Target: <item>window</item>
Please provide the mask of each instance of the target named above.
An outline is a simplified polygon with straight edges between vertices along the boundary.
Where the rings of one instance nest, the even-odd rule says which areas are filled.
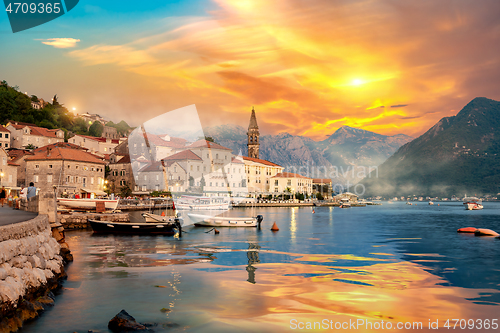
[[[49,165],[49,169],[52,169],[53,167],[53,165]]]
[[[77,165],[76,164],[75,169],[78,169],[80,167]]]
[[[146,185],[143,185],[142,187],[142,191],[146,191],[147,190]]]
[[[9,183],[12,183],[12,175],[9,175],[8,180]]]
[[[83,186],[84,188],[86,185],[86,180],[88,180],[84,177],[82,178]]]
[[[200,171],[200,166],[197,166],[197,171]]]
[[[156,180],[159,181],[159,175],[156,175]]]
[[[217,153],[216,155],[216,159],[218,159],[219,158]]]
[[[212,182],[210,182],[210,186],[212,186]]]
[[[193,171],[193,165],[191,165],[190,168],[191,171]]]
[[[94,177],[92,177],[90,178],[91,184],[94,184]]]
[[[144,181],[148,180],[147,179],[147,175],[144,175]]]
[[[155,190],[158,191],[159,191],[159,185],[155,185]]]
[[[0,138],[2,138],[2,133],[0,133]]]
[[[107,147],[104,147],[104,151],[107,152]]]
[[[47,183],[52,183],[52,175],[47,175]]]
[[[39,169],[39,165],[35,165],[35,169]]]
[[[5,148],[8,148],[9,146],[9,144],[7,143],[5,143]]]
[[[34,178],[34,182],[37,183],[38,181],[38,175],[35,175]]]
[[[278,180],[276,178],[275,182],[275,186],[278,186]]]
[[[5,135],[5,138],[9,138],[9,134],[7,132]]]

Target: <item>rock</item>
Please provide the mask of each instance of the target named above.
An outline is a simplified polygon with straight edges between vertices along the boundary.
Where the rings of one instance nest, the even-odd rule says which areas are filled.
[[[134,317],[130,316],[125,310],[122,310],[113,318],[109,321],[108,326],[109,329],[114,332],[120,332],[141,331],[151,331],[143,325],[137,322]]]
[[[37,301],[38,302],[45,308],[47,308],[49,306],[53,306],[54,304],[54,300],[48,296],[42,296],[38,298]]]
[[[61,247],[60,251],[60,255],[63,259],[64,263],[66,264],[70,262],[73,262],[74,259],[72,253],[71,255],[71,251],[67,248],[63,247]]]
[[[163,308],[159,310],[163,313],[166,313],[171,312],[171,309],[165,308]]]

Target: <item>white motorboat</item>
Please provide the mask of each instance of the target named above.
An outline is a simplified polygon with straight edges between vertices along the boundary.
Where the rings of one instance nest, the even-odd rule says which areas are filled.
[[[465,205],[466,210],[479,210],[483,209],[482,200],[475,197],[465,197],[464,200],[463,204]]]
[[[96,210],[97,202],[104,202],[106,210],[114,210],[117,208],[119,201],[118,199],[83,199],[61,198],[57,198],[57,203],[62,206],[73,209],[88,210]]]
[[[192,196],[188,196],[184,195],[180,197],[182,198],[177,199],[175,203],[176,209],[181,210],[229,210],[229,202],[224,200],[224,198],[220,197],[210,197]]]
[[[195,226],[214,227],[259,227],[263,219],[263,215],[258,215],[255,217],[223,217],[207,215],[199,214],[188,214],[188,217],[193,220]]]
[[[429,201],[428,204],[430,205],[434,205],[434,202],[433,201]]]
[[[182,217],[170,216],[161,215],[150,213],[143,213],[142,216],[145,220],[145,222],[168,222],[173,223],[177,221],[179,221],[182,226],[183,222],[183,221]]]

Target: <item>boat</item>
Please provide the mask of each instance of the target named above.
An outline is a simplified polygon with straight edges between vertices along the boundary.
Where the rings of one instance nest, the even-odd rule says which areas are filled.
[[[412,205],[412,203],[408,201],[407,200],[406,205]]]
[[[482,201],[479,199],[475,197],[471,197],[467,198],[467,196],[464,200],[463,204],[465,205],[466,210],[479,210],[483,209]]]
[[[96,210],[96,206],[98,202],[104,202],[105,208],[107,210],[116,210],[117,207],[120,200],[116,199],[83,199],[61,198],[57,198],[57,203],[62,206],[73,209],[88,210]]]
[[[179,232],[179,234],[183,231],[179,221],[171,222],[117,222],[101,221],[90,219],[87,220],[92,228],[94,233],[103,233],[145,235],[173,235]]]
[[[200,214],[188,214],[188,217],[192,219],[195,226],[212,227],[259,227],[263,219],[263,215],[258,215],[255,217],[223,217],[215,216]]]
[[[475,236],[488,236],[499,237],[500,235],[500,234],[490,229],[488,229],[478,228],[475,232]]]
[[[220,197],[210,197],[192,196],[184,195],[177,199],[175,205],[177,210],[229,210],[229,202],[224,200],[224,198]]]
[[[340,205],[340,208],[351,208],[351,204],[347,202],[343,203]]]
[[[434,205],[433,201],[429,201],[428,205],[429,204],[430,205]]]
[[[145,222],[167,222],[174,223],[177,219],[181,224],[182,226],[183,219],[182,217],[168,216],[150,213],[144,213],[140,215],[145,219]]]

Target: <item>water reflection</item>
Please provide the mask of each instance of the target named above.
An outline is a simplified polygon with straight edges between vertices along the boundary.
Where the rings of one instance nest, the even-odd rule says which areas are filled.
[[[259,254],[259,252],[254,250],[260,250],[261,247],[257,244],[249,243],[248,251],[247,252],[248,264],[246,268],[246,269],[248,273],[248,277],[247,281],[253,284],[255,284],[256,283],[255,278],[255,272],[257,269],[256,267],[252,266],[253,264],[260,263]],[[255,251],[250,251],[253,250]]]
[[[107,321],[127,304],[134,316],[144,321],[162,322],[167,318],[178,325],[168,331],[216,332],[229,331],[279,332],[290,329],[290,320],[320,321],[325,318],[336,321],[354,319],[424,322],[439,319],[442,325],[447,318],[495,318],[500,304],[499,241],[456,234],[457,227],[472,225],[500,230],[499,219],[500,210],[476,216],[465,215],[465,211],[446,213],[443,206],[429,214],[428,208],[394,204],[389,208],[383,206],[334,210],[329,207],[318,207],[313,215],[309,209],[263,209],[257,212],[264,215],[267,221],[277,221],[281,230],[274,234],[267,228],[222,229],[220,235],[206,234],[204,229],[191,228],[182,239],[160,236],[142,237],[110,236],[92,236],[87,232],[68,232],[67,240],[75,254],[75,262],[69,269],[69,284],[53,310],[27,328],[26,332],[54,332],[85,331],[92,328],[105,331]],[[167,314],[159,311],[163,308],[172,309]],[[230,213],[245,215],[245,210]],[[88,323],[103,323],[89,328]]]

